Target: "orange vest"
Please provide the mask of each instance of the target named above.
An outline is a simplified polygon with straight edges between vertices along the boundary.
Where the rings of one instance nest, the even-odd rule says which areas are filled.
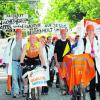
[[[29,43],[27,43],[27,51],[26,56],[30,58],[34,58],[38,56],[39,55],[39,51],[37,47],[36,48],[35,44],[33,49]]]

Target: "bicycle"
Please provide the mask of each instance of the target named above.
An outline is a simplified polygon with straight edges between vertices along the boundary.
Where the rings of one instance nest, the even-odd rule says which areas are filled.
[[[28,92],[26,96],[26,100],[40,100],[41,98],[40,97],[41,93],[40,88],[42,86],[47,86],[47,84],[45,80],[45,75],[43,75],[44,71],[43,73],[44,69],[44,67],[43,69],[40,65],[38,66],[37,66],[33,68],[33,66],[29,67],[31,66],[28,66],[23,68],[27,68],[28,71],[23,75],[23,78],[27,77],[28,81]],[[42,73],[40,77],[39,73]],[[31,82],[34,81],[33,83]],[[35,74],[36,73],[38,74]],[[32,86],[33,85],[35,86]]]

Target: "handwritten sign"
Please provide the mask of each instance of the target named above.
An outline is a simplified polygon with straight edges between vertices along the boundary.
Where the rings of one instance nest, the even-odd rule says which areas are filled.
[[[26,14],[24,15],[4,15],[4,19],[0,21],[0,30],[2,30],[6,32],[13,32],[16,27],[20,27],[24,30],[30,31],[32,34],[37,33],[46,33],[50,32],[55,33],[59,31],[61,27],[62,28],[66,28],[68,31],[69,27],[69,24],[65,22],[54,23],[50,24],[42,24],[38,23],[34,24],[36,23],[29,24],[28,17],[28,15]]]
[[[37,68],[29,72],[28,71],[28,76],[31,89],[32,88],[44,86],[48,86],[47,85],[45,74],[45,70],[43,68],[39,67],[37,67]]]

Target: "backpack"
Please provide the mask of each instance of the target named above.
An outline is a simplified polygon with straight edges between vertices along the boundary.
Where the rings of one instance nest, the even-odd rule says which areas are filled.
[[[83,41],[84,45],[84,49],[83,53],[85,53],[86,46],[86,42],[87,42],[86,38],[84,36]],[[97,46],[99,44],[98,41],[98,37],[96,35],[95,37],[97,41]]]

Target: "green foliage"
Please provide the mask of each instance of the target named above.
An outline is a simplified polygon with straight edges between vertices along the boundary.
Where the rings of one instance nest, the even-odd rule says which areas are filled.
[[[47,15],[44,19],[44,23],[49,23],[62,21],[63,22],[70,22],[71,27],[74,26],[75,26],[75,24],[79,21],[84,18],[91,19],[93,19],[100,18],[100,12],[99,14],[100,10],[100,0],[50,0],[51,9],[48,10],[48,14]]]
[[[29,22],[34,23],[38,22],[38,17],[36,13],[35,14],[35,9],[32,8],[32,10],[29,5],[28,0],[0,0],[0,20],[4,19],[3,18],[3,15],[6,14],[6,15],[9,14],[11,15],[16,14],[28,14],[29,18]]]

